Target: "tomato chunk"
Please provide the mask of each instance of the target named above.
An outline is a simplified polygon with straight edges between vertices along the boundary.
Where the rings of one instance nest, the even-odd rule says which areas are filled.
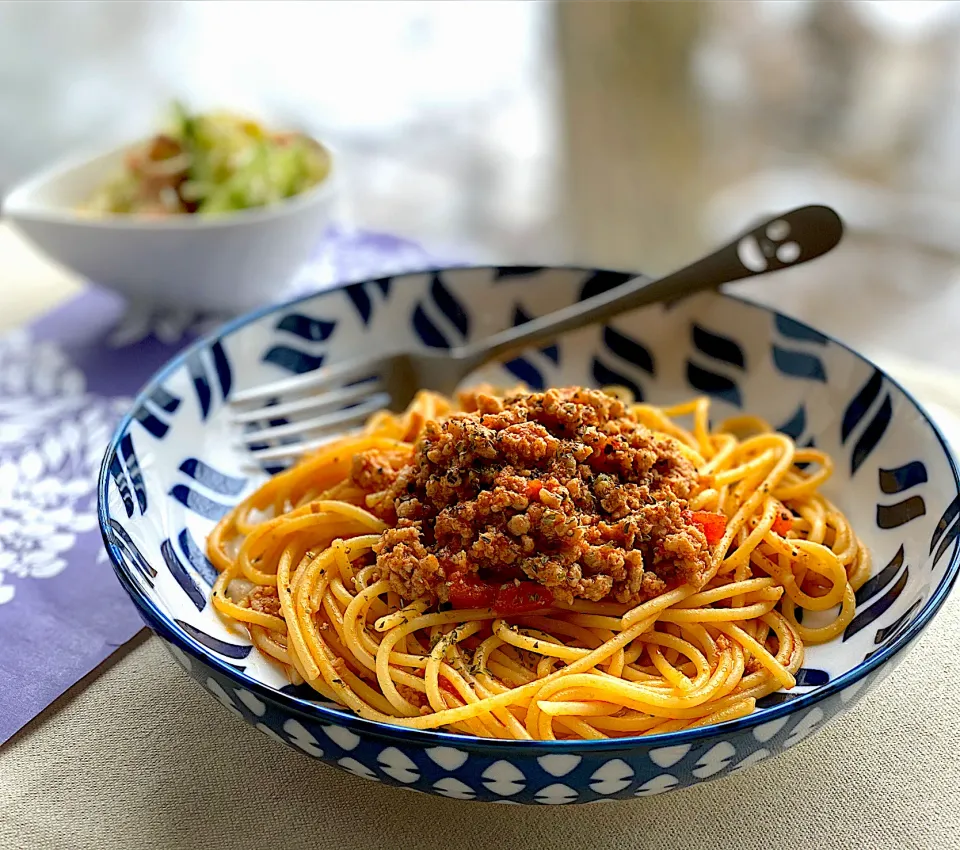
[[[793,516],[785,509],[778,514],[772,526],[772,530],[780,536],[784,536],[792,529],[793,523]]]
[[[475,577],[461,575],[452,580],[449,587],[449,601],[454,608],[485,608],[493,605],[497,595],[496,587]]]
[[[533,581],[510,582],[499,585],[492,584],[476,577],[459,575],[450,582],[449,591],[449,601],[454,608],[479,608],[492,607],[499,616],[515,616],[549,608],[553,603],[553,594],[545,587]]]
[[[531,480],[526,487],[526,496],[531,500],[537,499],[543,486],[542,482],[539,480]]]
[[[553,603],[553,596],[549,589],[535,582],[525,581],[518,584],[512,583],[502,585],[497,591],[493,607],[496,613],[501,616],[515,616],[549,608]]]
[[[709,545],[713,545],[719,542],[723,537],[727,522],[727,518],[722,514],[705,511],[691,511],[689,517],[689,521],[699,527],[703,532]]]

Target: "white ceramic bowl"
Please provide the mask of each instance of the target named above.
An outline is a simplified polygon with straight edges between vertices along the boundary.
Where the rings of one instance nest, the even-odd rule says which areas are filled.
[[[79,210],[101,184],[120,167],[130,144],[96,154],[64,161],[20,183],[3,200],[2,211],[15,228],[47,256],[81,276],[142,303],[205,311],[235,313],[274,299],[309,257],[331,216],[337,176],[336,159],[327,178],[317,186],[282,203],[211,218],[187,215],[154,220],[135,216],[94,216]]]

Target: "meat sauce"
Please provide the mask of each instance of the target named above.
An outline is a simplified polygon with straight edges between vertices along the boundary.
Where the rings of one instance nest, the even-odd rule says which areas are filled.
[[[353,481],[369,494],[368,505],[391,525],[374,548],[381,574],[404,599],[426,598],[460,607],[494,607],[501,615],[520,614],[576,599],[637,604],[685,581],[699,586],[709,566],[709,546],[723,536],[723,516],[690,511],[688,501],[701,487],[697,471],[672,438],[656,433],[631,418],[622,402],[597,390],[573,388],[514,394],[504,399],[481,391],[462,398],[464,412],[425,424],[409,464],[396,469],[367,453],[354,458]]]

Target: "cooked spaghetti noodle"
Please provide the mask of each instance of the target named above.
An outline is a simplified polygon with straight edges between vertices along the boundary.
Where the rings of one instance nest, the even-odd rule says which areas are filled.
[[[422,391],[404,414],[378,413],[360,434],[338,439],[268,481],[220,522],[208,540],[208,554],[220,572],[211,599],[227,622],[243,626],[261,652],[280,665],[293,684],[307,683],[320,695],[372,720],[421,729],[443,729],[485,737],[511,739],[602,738],[668,732],[748,716],[762,696],[794,686],[806,644],[823,643],[839,635],[854,616],[854,592],[870,575],[870,557],[843,515],[818,490],[833,470],[829,456],[813,448],[801,448],[756,417],[737,417],[710,431],[706,398],[665,409],[633,402],[625,390],[605,390],[619,405],[620,419],[583,431],[595,454],[577,462],[598,493],[609,492],[616,475],[590,471],[591,459],[627,446],[653,451],[671,452],[675,469],[692,471],[684,499],[640,489],[643,510],[665,510],[649,515],[675,524],[666,531],[643,532],[620,546],[608,542],[627,528],[632,516],[607,522],[608,498],[575,528],[570,516],[561,516],[569,540],[606,539],[580,549],[607,559],[599,565],[569,563],[559,579],[548,568],[535,574],[529,564],[554,564],[559,557],[529,554],[520,581],[514,556],[533,516],[557,522],[549,507],[559,503],[555,483],[507,492],[517,509],[536,504],[511,525],[500,550],[488,531],[480,536],[504,556],[492,576],[467,562],[481,541],[464,539],[454,555],[435,544],[428,555],[390,536],[411,523],[398,495],[396,480],[412,492],[418,465],[437,454],[426,436],[448,436],[447,425],[484,422],[481,413],[456,413],[454,401]],[[560,495],[594,504],[572,476]],[[440,538],[440,518],[426,516],[420,539]],[[393,572],[399,551],[420,574]],[[650,456],[652,481],[666,468],[664,458]],[[395,484],[376,490],[378,473]],[[489,411],[505,409],[499,400],[488,401]],[[678,567],[682,556],[693,566],[685,573]],[[693,422],[688,430],[674,421],[683,417]],[[437,492],[437,478],[423,492]]]

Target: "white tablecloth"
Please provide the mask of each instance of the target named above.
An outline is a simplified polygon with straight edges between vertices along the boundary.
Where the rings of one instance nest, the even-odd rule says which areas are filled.
[[[0,850],[120,850],[324,848],[470,848],[655,848],[661,850],[808,848],[820,850],[883,850],[960,848],[960,602],[955,594],[902,665],[847,714],[787,753],[738,774],[680,792],[613,805],[554,808],[488,806],[427,797],[361,780],[319,764],[274,742],[223,711],[175,665],[155,638],[139,641],[104,672],[80,684],[0,750]],[[886,364],[912,388],[960,439],[959,385],[947,377],[892,361]]]

